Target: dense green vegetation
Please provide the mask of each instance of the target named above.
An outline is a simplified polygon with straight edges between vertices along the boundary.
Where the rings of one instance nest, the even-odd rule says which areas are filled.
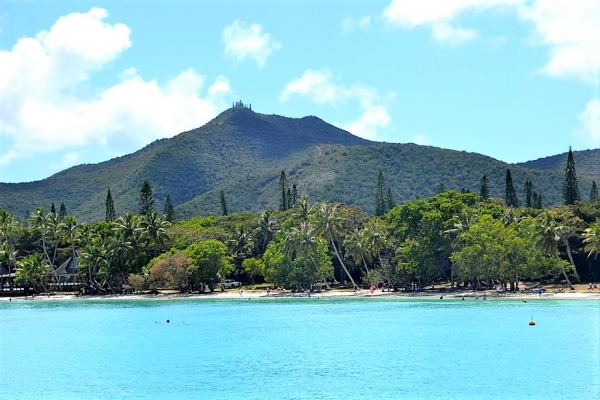
[[[452,287],[471,286],[488,288],[498,285],[513,291],[520,280],[564,282],[565,288],[583,280],[597,280],[600,276],[600,267],[595,255],[600,251],[600,201],[584,202],[545,209],[506,207],[497,199],[482,200],[476,193],[448,190],[427,198],[411,200],[393,208],[383,216],[370,216],[361,209],[339,203],[321,202],[314,203],[304,196],[287,210],[239,213],[217,216],[196,217],[171,223],[151,208],[143,216],[128,213],[110,221],[80,224],[70,214],[60,220],[58,214],[37,208],[27,220],[19,220],[10,212],[0,209],[0,265],[6,274],[16,272],[15,279],[3,279],[2,285],[26,285],[39,292],[65,290],[70,282],[77,281],[86,293],[113,293],[129,290],[177,289],[183,292],[213,290],[228,276],[246,283],[266,282],[271,285],[299,290],[345,282],[351,287],[355,285],[385,285],[398,291],[447,282]],[[72,275],[59,274],[59,266],[71,257],[80,263]],[[144,183],[138,199],[152,203]]]
[[[106,220],[108,210],[111,216],[138,212],[139,189],[145,180],[151,182],[157,205],[166,204],[167,196],[177,218],[184,219],[200,215],[223,215],[223,204],[229,213],[281,208],[281,194],[278,189],[281,172],[285,171],[287,182],[285,196],[298,199],[305,194],[315,201],[338,202],[359,207],[371,214],[377,214],[374,192],[378,186],[378,175],[380,171],[385,178],[386,193],[382,196],[397,204],[434,195],[441,188],[480,193],[482,176],[486,176],[487,191],[490,197],[504,198],[506,170],[510,167],[514,189],[519,199],[526,198],[526,181],[533,185],[529,189],[543,197],[545,206],[563,204],[562,188],[567,154],[545,160],[516,165],[510,165],[482,155],[411,144],[374,143],[354,136],[330,125],[315,117],[296,119],[256,113],[242,107],[226,111],[203,127],[152,143],[138,152],[95,165],[83,165],[71,168],[41,181],[17,184],[0,183],[0,207],[20,218],[39,207],[48,209],[52,203],[65,205],[69,213],[82,221],[91,222]],[[597,150],[573,153],[577,166],[579,188],[585,201],[600,173],[597,154]],[[108,202],[112,209],[105,209]]]

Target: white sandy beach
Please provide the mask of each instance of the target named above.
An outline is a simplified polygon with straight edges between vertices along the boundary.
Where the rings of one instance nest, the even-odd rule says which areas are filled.
[[[473,300],[478,296],[480,300],[485,295],[488,300],[505,299],[525,300],[530,299],[585,299],[600,300],[600,289],[593,290],[562,292],[557,293],[545,292],[540,295],[532,293],[520,293],[516,294],[508,293],[502,296],[497,296],[495,291],[461,291],[441,293],[424,291],[415,293],[399,292],[383,292],[378,289],[372,293],[368,290],[364,289],[356,292],[348,290],[329,290],[311,294],[311,298],[330,298],[334,297],[363,298],[379,298],[384,297],[404,299],[421,298],[429,298],[443,300],[462,300],[463,296],[467,300]],[[163,300],[167,301],[181,299],[269,299],[292,298],[308,298],[307,294],[284,292],[272,292],[268,294],[265,290],[244,290],[242,294],[237,290],[227,290],[223,292],[183,294],[171,291],[165,291],[158,294],[134,294],[78,296],[71,294],[62,294],[40,295],[24,297],[0,297],[0,301],[79,301],[102,300]]]

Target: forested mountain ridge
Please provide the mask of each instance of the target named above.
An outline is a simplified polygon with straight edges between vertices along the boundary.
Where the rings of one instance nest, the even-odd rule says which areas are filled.
[[[132,154],[101,163],[75,166],[38,182],[12,184],[0,183],[0,208],[21,216],[37,207],[50,208],[51,203],[66,205],[68,212],[83,220],[96,221],[104,218],[107,188],[111,189],[116,212],[120,215],[129,210],[136,212],[140,186],[145,179],[150,180],[159,210],[169,194],[179,218],[220,213],[219,192],[224,191],[230,211],[257,211],[278,206],[277,180],[281,171],[286,171],[290,183],[296,183],[300,194],[308,194],[312,201],[327,200],[357,205],[372,214],[378,174],[380,170],[397,203],[419,197],[423,198],[434,194],[441,183],[448,189],[479,191],[481,176],[487,174],[491,196],[503,198],[505,171],[510,168],[519,198],[523,204],[525,180],[533,181],[534,191],[542,194],[545,205],[560,204],[566,154],[555,157],[564,159],[562,168],[533,168],[535,161],[513,166],[483,155],[410,144],[376,143],[354,136],[315,117],[293,118],[260,114],[243,107],[238,107],[227,110],[203,126],[168,139],[161,139]],[[581,174],[580,183],[582,196],[589,192],[592,176],[600,175],[600,166],[590,173]]]
[[[577,173],[578,177],[585,177],[600,183],[600,149],[590,149],[592,150],[573,151],[573,155],[576,163]],[[517,165],[532,169],[564,172],[567,158],[567,151],[565,153],[542,158],[530,161],[515,164]],[[581,193],[587,195],[589,191]]]

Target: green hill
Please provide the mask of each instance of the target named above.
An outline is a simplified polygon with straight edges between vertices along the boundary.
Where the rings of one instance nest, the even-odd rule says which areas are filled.
[[[169,194],[179,217],[220,213],[219,192],[224,190],[230,211],[259,211],[268,207],[276,208],[278,204],[277,180],[281,171],[286,171],[290,181],[297,184],[300,194],[308,194],[313,201],[325,200],[336,201],[359,206],[369,212],[374,212],[374,196],[378,173],[382,171],[397,203],[418,197],[433,195],[441,182],[449,189],[478,191],[483,173],[488,176],[491,196],[504,198],[504,179],[506,168],[511,168],[514,185],[522,201],[524,194],[524,182],[531,179],[535,191],[543,195],[545,205],[560,204],[564,168],[543,168],[533,164],[510,165],[482,155],[411,144],[376,143],[354,136],[315,117],[293,118],[259,114],[245,108],[234,108],[226,111],[202,127],[178,135],[172,138],[159,140],[132,154],[97,164],[76,166],[37,182],[12,184],[0,183],[0,207],[14,213],[19,218],[38,207],[48,209],[53,201],[57,207],[64,201],[69,213],[83,220],[94,221],[104,219],[106,190],[111,189],[117,214],[137,210],[137,200],[142,182],[147,178],[151,183],[160,210]],[[581,193],[588,193],[592,177],[600,175],[599,166],[580,177]]]
[[[598,183],[600,183],[600,149],[592,149],[594,150],[573,151],[573,157],[575,162],[576,170],[578,177],[582,177],[594,180]],[[568,154],[568,152],[562,154],[551,156],[517,164],[524,167],[534,169],[552,171],[561,171],[564,175]],[[589,194],[585,190],[582,194]]]

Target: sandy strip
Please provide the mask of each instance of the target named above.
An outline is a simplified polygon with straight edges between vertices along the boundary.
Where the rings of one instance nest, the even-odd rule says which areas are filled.
[[[472,300],[479,296],[480,300],[486,293],[486,298],[490,300],[503,299],[525,300],[530,299],[593,299],[600,300],[600,290],[573,291],[569,292],[551,293],[546,292],[541,295],[520,293],[516,294],[508,294],[504,296],[496,296],[495,291],[480,292],[470,291],[453,292],[449,293],[425,292],[410,293],[402,292],[383,292],[377,289],[371,294],[368,289],[355,292],[348,290],[332,290],[311,294],[312,298],[346,297],[353,298],[379,298],[383,297],[390,298],[432,298],[447,300],[461,300],[463,296],[467,300]],[[241,296],[238,290],[226,290],[228,291],[202,294],[182,294],[174,292],[165,292],[157,294],[100,295],[88,296],[78,296],[67,294],[39,295],[24,297],[0,297],[0,301],[53,301],[128,300],[165,300],[188,299],[268,299],[291,298],[307,298],[307,295],[287,292],[283,293],[271,292],[268,296],[265,290],[244,290]]]

